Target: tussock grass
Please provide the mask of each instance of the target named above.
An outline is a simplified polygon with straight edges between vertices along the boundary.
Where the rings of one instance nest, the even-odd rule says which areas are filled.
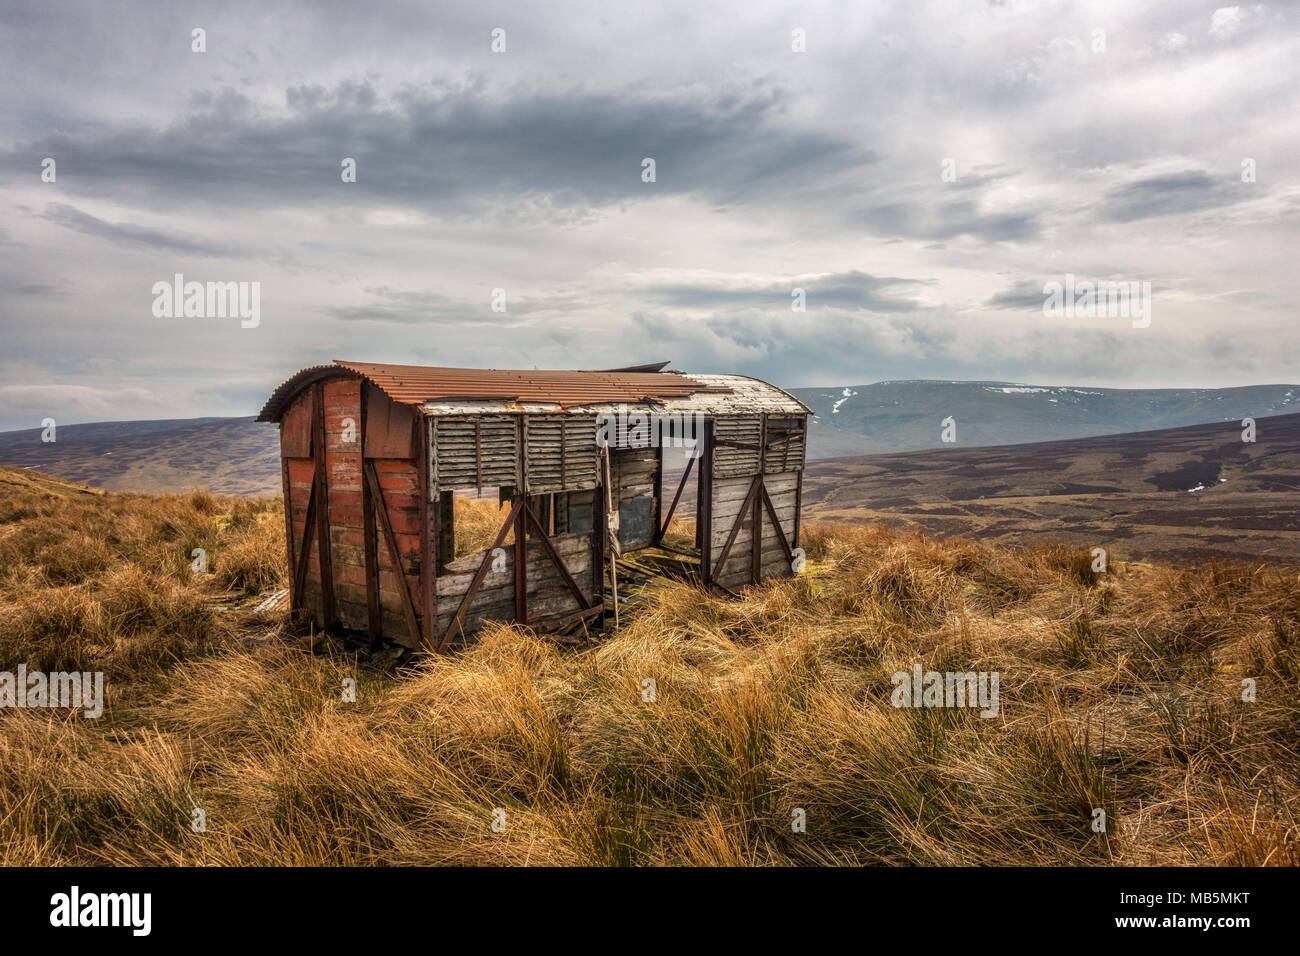
[[[1088,555],[1057,544],[998,551],[967,541],[899,537],[882,528],[806,524],[807,573],[726,599],[670,582],[625,617],[623,630],[582,650],[563,649],[521,627],[492,625],[465,651],[385,672],[286,623],[216,610],[213,595],[281,584],[283,518],[275,501],[239,501],[207,495],[42,497],[11,492],[0,515],[0,667],[105,670],[110,704],[99,722],[48,710],[0,710],[0,864],[594,864],[598,865],[1059,864],[1293,865],[1300,861],[1300,597],[1294,571],[1280,568],[1120,566],[1094,575]],[[958,709],[894,709],[890,676],[919,662],[926,670],[999,672],[999,716]],[[208,547],[213,574],[190,572],[189,548]],[[1091,831],[1094,808],[1107,811],[1106,834]],[[190,830],[193,808],[206,811],[207,832]],[[498,509],[473,502],[495,534]],[[1240,700],[1244,677],[1256,680],[1257,701]],[[355,703],[343,700],[346,679],[357,680]],[[796,810],[806,817],[806,832],[791,830]]]

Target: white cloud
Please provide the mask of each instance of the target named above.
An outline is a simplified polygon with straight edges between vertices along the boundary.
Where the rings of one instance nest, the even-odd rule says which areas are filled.
[[[1175,53],[1184,49],[1187,45],[1188,39],[1184,34],[1176,32],[1171,32],[1166,34],[1159,40],[1157,45],[1160,50],[1167,53]]]

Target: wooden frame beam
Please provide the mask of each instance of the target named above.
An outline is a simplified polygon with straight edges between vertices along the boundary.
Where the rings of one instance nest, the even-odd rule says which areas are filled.
[[[658,531],[657,538],[661,540],[671,522],[695,462],[695,457],[690,457],[667,514],[662,523],[662,527]]]
[[[651,520],[653,530],[650,544],[656,544],[661,534],[660,529],[663,525],[662,517],[663,509],[663,467],[664,457],[663,440],[662,435],[655,446],[655,470],[653,484],[653,511]]]
[[[764,484],[761,490],[761,497],[770,518],[777,532],[778,538],[788,560],[793,562],[793,552],[778,518],[775,508]]]
[[[382,637],[382,614],[380,598],[378,555],[378,531],[375,512],[376,502],[371,492],[368,482],[363,481],[362,486],[363,526],[368,633],[371,648],[377,647]],[[363,456],[363,469],[366,461]]]
[[[801,520],[803,469],[802,466],[797,473],[795,499],[795,507],[793,523],[793,536],[791,548],[799,548]]]
[[[371,649],[378,647],[382,638],[382,611],[381,607],[378,558],[378,531],[375,519],[375,502],[367,482],[363,479],[361,484],[362,502],[363,546],[365,573],[368,636]],[[361,462],[364,470],[369,401],[364,383],[359,393]]]
[[[314,530],[317,495],[316,490],[317,486],[315,476],[313,476],[305,517],[302,541],[297,551],[298,562],[294,569],[291,599],[291,605],[295,610],[304,606],[303,598]]]
[[[386,501],[382,493],[372,460],[363,460],[363,468],[364,478],[377,505],[376,509],[380,527],[383,532],[396,574],[402,585],[403,609],[412,638],[418,643],[425,643],[419,624],[407,576],[401,562],[401,556],[389,518]]]
[[[547,535],[540,522],[530,509],[524,509],[529,519],[534,526],[547,555],[559,572],[572,593],[578,601],[581,608],[589,609],[591,605],[555,548],[553,543]]]
[[[603,474],[600,463],[597,464],[599,482],[593,490],[592,507],[591,552],[593,594],[603,605],[605,589],[605,548],[607,532],[605,504],[606,496]]]
[[[435,517],[435,510],[430,501],[430,427],[428,421],[422,416],[416,420],[419,430],[418,439],[415,444],[419,456],[417,490],[419,496],[418,517],[420,532],[420,555],[421,606],[423,613],[423,625],[421,641],[427,648],[432,648],[436,635],[437,605],[437,568],[439,557],[439,543]]]
[[[527,624],[527,532],[526,515],[532,514],[527,502],[527,496],[521,492],[518,498],[519,508],[515,513],[514,533],[515,537],[514,547],[515,555],[514,580],[515,620],[521,624]]]
[[[762,475],[756,475],[733,523],[723,549],[710,575],[710,580],[717,579],[734,543],[747,512],[751,509],[755,495],[762,482]]]
[[[501,547],[506,535],[517,520],[519,511],[524,505],[524,496],[517,496],[508,514],[491,546],[485,550],[483,559],[451,622],[435,648],[440,651],[444,648],[455,631],[460,627],[473,599],[477,594],[491,566],[493,558],[492,552]]]
[[[517,493],[521,508],[516,514],[515,523],[515,566],[514,570],[515,600],[515,621],[526,626],[528,618],[527,593],[527,523],[525,513],[530,512],[529,499],[527,459],[527,421],[525,416],[518,416],[518,461],[520,480],[520,486]]]
[[[295,539],[293,523],[293,505],[292,488],[290,478],[290,460],[281,456],[282,480],[282,498],[285,521],[285,542],[291,588],[290,595],[290,605],[291,611],[297,609],[297,598],[292,589],[292,584],[297,576],[297,564],[295,554]],[[278,426],[283,432],[283,425]]]
[[[323,628],[326,632],[333,628],[335,621],[335,593],[329,527],[325,422],[324,382],[317,382],[313,387],[313,449],[318,499],[316,513],[318,562],[321,574]]]
[[[713,503],[712,499],[714,450],[716,434],[716,421],[710,417],[706,424],[702,438],[703,448],[698,476],[697,543],[701,557],[701,571],[702,583],[707,587],[712,581],[712,535]]]

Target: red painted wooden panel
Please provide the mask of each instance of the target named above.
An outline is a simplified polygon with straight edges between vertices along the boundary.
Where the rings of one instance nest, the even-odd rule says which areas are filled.
[[[336,563],[334,568],[336,585],[350,584],[361,588],[363,597],[366,580],[364,568],[348,564]]]
[[[360,584],[360,600],[364,607],[364,571],[346,559],[346,548],[362,547],[361,442],[360,388],[357,380],[335,379],[324,382],[325,475],[328,487],[328,518],[332,557],[334,591],[337,597],[344,596],[349,602],[358,600],[354,588]],[[333,552],[335,544],[343,546],[344,552]]]
[[[418,490],[417,476],[413,470],[408,474],[378,473],[380,487],[387,492],[406,492],[414,495]]]
[[[365,440],[365,455],[371,458],[410,459],[414,457],[417,414],[410,406],[396,404],[380,391],[367,384],[365,392],[367,420]]]
[[[341,547],[364,548],[364,532],[358,528],[339,527],[332,529],[332,540]]]
[[[310,458],[294,458],[288,461],[289,473],[291,484],[296,488],[310,488],[314,474],[314,464]]]
[[[418,509],[396,506],[388,500],[388,511],[390,523],[395,535],[418,535],[420,530]]]
[[[281,458],[299,459],[310,458],[312,453],[311,408],[310,390],[305,390],[292,403],[280,423]]]

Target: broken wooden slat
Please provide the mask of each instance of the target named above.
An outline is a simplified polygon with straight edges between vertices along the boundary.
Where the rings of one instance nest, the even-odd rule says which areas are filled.
[[[314,476],[313,478],[305,516],[302,540],[298,549],[298,563],[295,569],[292,597],[292,607],[296,609],[303,606],[303,594],[306,581],[307,569],[310,559],[312,535],[317,504],[316,481]]]

